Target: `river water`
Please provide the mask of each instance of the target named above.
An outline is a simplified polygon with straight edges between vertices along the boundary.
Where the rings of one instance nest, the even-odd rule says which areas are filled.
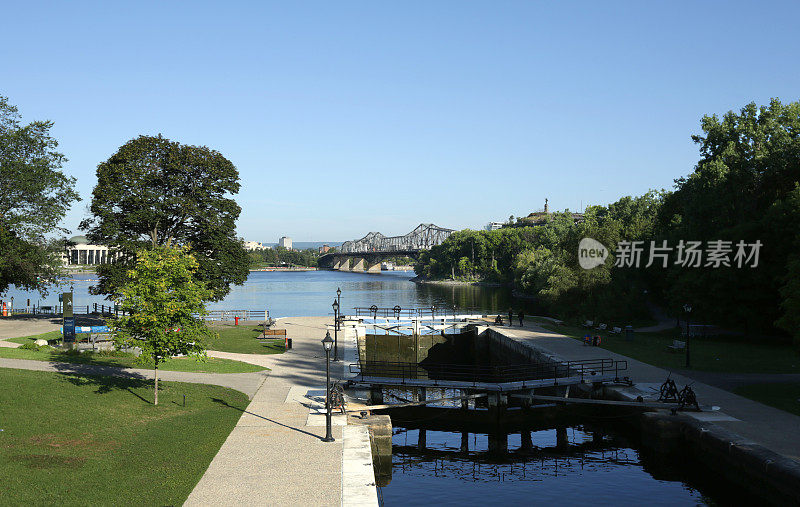
[[[412,282],[413,272],[387,271],[377,274],[355,273],[323,270],[303,272],[274,272],[252,271],[243,286],[233,286],[228,296],[222,301],[208,304],[210,310],[222,309],[269,310],[271,317],[302,316],[318,316],[332,314],[332,304],[337,288],[341,289],[342,313],[351,314],[353,308],[375,305],[379,307],[426,308],[433,306],[451,309],[455,306],[460,310],[474,309],[483,312],[507,312],[509,308],[524,308],[530,315],[536,311],[531,302],[513,298],[509,289],[503,288],[451,285],[423,285]],[[72,285],[74,293],[73,305],[77,308],[110,303],[101,296],[91,296],[87,290],[97,282],[93,274],[73,275],[60,289],[54,288],[47,297],[42,297],[36,292],[27,292],[12,288],[2,299],[8,300],[13,296],[15,309],[25,307],[29,299],[31,305],[45,306],[58,304],[58,291],[68,291]]]

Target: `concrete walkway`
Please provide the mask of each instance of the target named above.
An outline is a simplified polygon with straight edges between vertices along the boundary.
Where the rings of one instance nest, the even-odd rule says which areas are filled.
[[[61,318],[26,316],[15,316],[0,318],[0,347],[16,348],[22,345],[20,344],[4,341],[6,339],[40,334],[59,330],[61,326]]]
[[[720,406],[720,411],[730,417],[720,418],[729,420],[713,420],[714,424],[780,454],[800,462],[800,417],[791,414],[736,395],[728,391],[699,382],[673,371],[672,376],[681,390],[685,384],[691,384],[701,405]],[[529,343],[567,360],[602,358],[610,358],[628,361],[628,371],[623,374],[630,377],[637,383],[662,383],[670,373],[668,370],[653,366],[601,348],[584,346],[580,341],[545,329],[535,324],[526,323],[524,328],[516,327],[512,328],[496,327],[495,330],[518,341]]]
[[[147,369],[138,369],[88,364],[39,361],[35,360],[13,359],[0,358],[0,368],[8,368],[55,372],[64,374],[110,376],[146,380],[154,379],[154,371]],[[251,400],[268,375],[268,371],[248,373],[232,373],[228,374],[184,372],[159,370],[159,379],[165,381],[171,381],[218,385],[244,392]]]
[[[333,425],[334,443],[321,442],[326,432],[324,426],[309,425],[309,407],[297,396],[298,392],[315,388],[325,390],[325,359],[321,341],[325,334],[325,325],[331,323],[331,317],[281,318],[275,328],[287,330],[287,336],[293,339],[293,349],[283,354],[261,356],[260,361],[272,370],[268,379],[259,390],[188,499],[185,505],[338,505],[342,502],[342,426]],[[214,353],[215,357],[241,359],[237,354]],[[332,367],[332,376],[341,369]]]

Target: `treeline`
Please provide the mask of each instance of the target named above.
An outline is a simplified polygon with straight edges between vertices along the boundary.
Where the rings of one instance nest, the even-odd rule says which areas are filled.
[[[800,114],[800,104],[773,100],[767,107],[750,104],[737,113],[729,112],[722,117],[706,116],[701,121],[702,134],[692,137],[700,149],[700,159],[691,175],[676,180],[673,191],[652,191],[637,197],[625,197],[610,205],[587,207],[583,221],[575,221],[571,213],[552,213],[542,226],[509,228],[492,231],[460,231],[421,256],[416,273],[431,280],[449,278],[507,283],[541,301],[555,313],[565,317],[597,319],[619,322],[647,316],[649,301],[665,308],[672,315],[684,316],[683,307],[691,304],[693,320],[739,329],[751,335],[774,334],[779,327],[800,340]],[[578,245],[583,238],[594,238],[610,250],[607,260],[591,270],[580,267]]]
[[[298,250],[288,250],[283,247],[276,247],[263,250],[252,251],[248,253],[251,268],[256,268],[266,266],[271,266],[290,265],[308,267],[317,267],[318,251],[314,249]]]

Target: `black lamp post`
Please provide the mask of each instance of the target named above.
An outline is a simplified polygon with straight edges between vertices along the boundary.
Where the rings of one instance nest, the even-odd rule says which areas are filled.
[[[334,441],[331,432],[331,420],[332,414],[331,399],[330,376],[330,353],[334,342],[331,338],[329,332],[326,332],[326,335],[322,342],[326,355],[326,404],[325,402],[326,410],[326,435],[323,441],[326,442],[330,442]]]
[[[687,315],[686,317],[687,325],[687,334],[686,343],[685,350],[686,348],[685,359],[685,367],[690,369],[690,337],[691,333],[690,328],[690,316],[692,309],[691,305],[687,303],[683,308]]]
[[[335,323],[334,328],[335,333],[334,342],[334,361],[339,361],[338,354],[338,332],[339,310],[339,303],[335,298],[332,305],[334,312]]]
[[[337,292],[336,290],[337,298],[337,304],[340,309],[341,300],[340,302],[341,290],[341,289],[337,287]],[[338,331],[339,325],[339,321],[337,320],[336,325]]]

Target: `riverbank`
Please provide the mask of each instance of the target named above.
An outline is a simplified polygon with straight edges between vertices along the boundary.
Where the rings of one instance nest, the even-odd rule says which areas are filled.
[[[419,285],[459,286],[469,286],[493,288],[500,288],[505,286],[504,284],[497,282],[474,281],[446,280],[430,280],[419,277],[421,276],[417,276],[409,280]]]

